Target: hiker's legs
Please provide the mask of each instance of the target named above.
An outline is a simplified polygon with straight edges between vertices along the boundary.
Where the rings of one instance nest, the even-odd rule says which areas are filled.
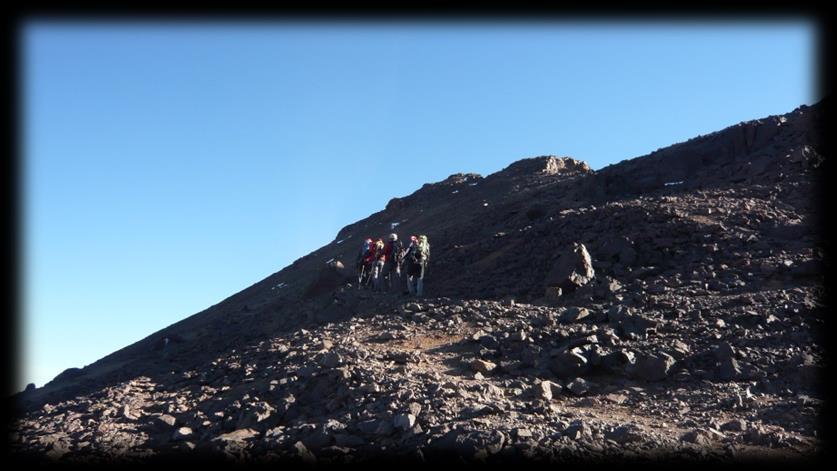
[[[377,261],[374,263],[373,276],[373,287],[376,291],[381,289],[381,283],[383,266],[383,262]]]
[[[412,276],[407,276],[407,284],[408,292],[411,296],[412,295],[414,294],[414,290],[413,281],[414,277]]]
[[[420,267],[420,271],[417,276],[417,285],[416,292],[417,296],[422,296],[423,294],[423,279],[425,270],[425,266],[422,264]]]
[[[383,288],[389,290],[391,283],[391,265],[388,260],[383,266],[382,274],[381,275],[382,279],[381,283]]]
[[[372,278],[373,270],[373,265],[369,264],[365,264],[364,267],[364,275],[363,280],[361,285],[364,286],[368,286]]]
[[[391,291],[394,286],[397,289],[398,284],[400,284],[401,277],[400,276],[400,269],[399,265],[395,263],[390,263],[388,271],[388,289]]]

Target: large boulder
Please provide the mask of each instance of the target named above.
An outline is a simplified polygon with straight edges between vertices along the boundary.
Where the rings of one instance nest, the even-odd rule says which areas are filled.
[[[555,287],[561,288],[564,291],[571,292],[587,284],[594,278],[595,274],[590,255],[584,245],[580,243],[574,243],[572,249],[561,252],[546,279],[547,291]]]
[[[331,260],[322,267],[318,276],[308,287],[305,293],[305,297],[314,297],[329,292],[333,291],[350,280],[351,275],[340,260]]]
[[[557,377],[562,378],[576,377],[587,373],[589,369],[588,359],[584,356],[583,352],[579,347],[574,348],[558,352],[553,358],[549,368]]]
[[[663,380],[668,376],[672,366],[676,363],[676,359],[665,353],[661,352],[656,355],[648,354],[637,354],[636,361],[627,365],[626,372],[628,376],[648,381],[659,381]]]

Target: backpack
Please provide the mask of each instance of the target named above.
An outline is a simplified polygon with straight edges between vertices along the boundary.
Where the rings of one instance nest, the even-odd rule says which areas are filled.
[[[419,248],[417,244],[411,244],[408,249],[406,257],[410,263],[415,265],[420,263],[420,252]]]
[[[430,246],[426,235],[422,235],[419,237],[418,250],[419,248],[419,253],[418,257],[420,261],[425,263],[428,261],[430,252]]]
[[[400,254],[402,247],[401,241],[395,240],[397,241],[389,241],[386,246],[385,253],[387,261],[393,261],[398,262]]]

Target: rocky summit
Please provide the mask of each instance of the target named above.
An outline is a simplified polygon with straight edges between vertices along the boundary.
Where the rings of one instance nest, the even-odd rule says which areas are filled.
[[[692,460],[804,459],[817,456],[823,445],[825,285],[823,215],[818,186],[827,164],[821,140],[826,101],[782,115],[746,122],[595,171],[583,162],[569,157],[543,156],[521,160],[492,175],[458,174],[382,204],[384,209],[339,231],[334,241],[227,299],[82,368],[70,368],[42,387],[31,387],[11,398],[16,410],[9,432],[12,456],[34,462],[119,463],[206,459],[252,462],[359,463],[393,459],[419,463],[520,461],[654,460],[672,458]],[[422,298],[359,288],[354,271],[355,257],[364,238],[426,233],[433,248]]]

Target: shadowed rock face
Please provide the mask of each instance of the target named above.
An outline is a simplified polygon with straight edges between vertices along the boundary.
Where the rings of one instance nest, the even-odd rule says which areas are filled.
[[[645,455],[687,457],[812,456],[820,445],[815,433],[822,402],[823,244],[817,184],[826,164],[820,137],[826,102],[783,115],[747,122],[593,172],[585,163],[568,157],[544,156],[521,160],[489,176],[460,173],[383,203],[384,209],[341,229],[334,241],[225,300],[83,368],[70,368],[42,388],[30,388],[13,398],[18,410],[9,441],[15,454],[41,461],[197,458],[329,462],[385,457],[433,463],[459,458],[544,460]],[[351,273],[362,240],[391,233],[428,235],[433,251],[422,299],[358,289]]]

